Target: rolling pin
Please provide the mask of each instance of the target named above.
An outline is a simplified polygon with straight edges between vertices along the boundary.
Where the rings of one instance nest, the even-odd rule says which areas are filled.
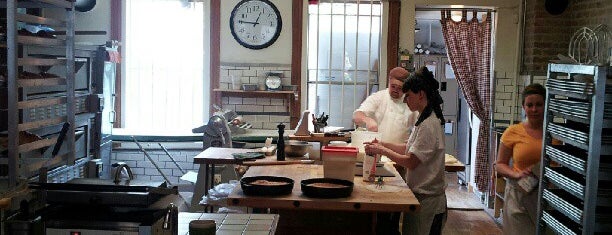
[[[275,165],[280,165],[299,164],[310,164],[314,163],[314,160],[290,160],[288,161],[259,161],[247,162],[243,162],[242,165],[251,166],[256,166]]]

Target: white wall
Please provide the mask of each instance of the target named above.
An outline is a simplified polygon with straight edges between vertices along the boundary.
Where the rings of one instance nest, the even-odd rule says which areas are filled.
[[[220,33],[220,63],[268,63],[291,64],[292,34],[292,0],[270,0],[278,9],[281,15],[282,23],[281,33],[276,41],[270,46],[266,48],[258,50],[249,49],[239,44],[233,37],[230,31],[229,22],[232,10],[240,0],[221,0]]]

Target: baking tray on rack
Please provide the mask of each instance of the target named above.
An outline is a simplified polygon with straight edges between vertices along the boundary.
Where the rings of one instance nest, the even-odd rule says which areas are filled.
[[[545,210],[542,215],[542,219],[547,225],[549,227],[554,230],[558,234],[582,234],[582,231],[577,230],[580,226],[566,217],[558,211],[550,210]]]
[[[561,212],[576,223],[581,223],[583,212],[581,204],[582,202],[572,195],[561,189],[544,189],[543,191],[542,198],[547,201],[549,205]]]
[[[548,79],[546,83],[546,87],[550,89],[559,91],[564,92],[575,93],[577,94],[590,96],[594,93],[595,87],[593,83],[578,82],[569,80],[553,79]]]
[[[580,82],[571,80],[551,78],[547,80],[545,87],[549,88],[550,94],[554,94],[572,97],[582,99],[590,99],[595,92],[595,84],[591,82]],[[612,102],[612,85],[606,85],[606,91],[605,102]]]
[[[549,123],[547,127],[548,131],[556,138],[563,140],[569,140],[581,145],[580,147],[584,149],[588,148],[589,141],[588,140],[588,134],[584,131],[580,127],[576,125],[572,128],[568,127],[567,123],[563,124],[559,123]],[[588,130],[588,127],[585,128]]]
[[[550,145],[545,147],[545,153],[553,160],[574,171],[583,175],[586,174],[586,161],[587,151],[567,145],[562,145],[550,146]]]
[[[573,98],[568,99],[554,98],[550,98],[548,105],[548,110],[557,116],[567,119],[585,124],[589,124],[590,122],[592,112],[591,103],[580,101],[572,100]],[[612,128],[612,103],[604,103],[603,124],[603,128]]]
[[[549,103],[549,109],[554,112],[561,113],[559,114],[575,117],[582,119],[585,119],[585,121],[589,121],[591,114],[591,105],[586,102],[574,101],[562,99],[558,99],[552,98]]]
[[[544,174],[549,180],[557,186],[565,190],[582,200],[584,200],[585,182],[584,178],[576,173],[570,170],[563,167],[545,167]]]

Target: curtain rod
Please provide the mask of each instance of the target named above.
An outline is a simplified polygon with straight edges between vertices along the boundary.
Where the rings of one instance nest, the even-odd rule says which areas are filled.
[[[444,10],[459,11],[465,10],[468,11],[487,12],[496,12],[498,11],[494,9],[480,8],[415,8],[416,11],[440,11]]]

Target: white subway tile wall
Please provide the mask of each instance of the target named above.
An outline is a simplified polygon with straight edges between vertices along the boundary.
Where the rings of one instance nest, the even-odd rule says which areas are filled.
[[[276,125],[280,122],[288,123],[290,120],[289,115],[288,100],[278,98],[256,97],[251,97],[247,98],[227,96],[225,93],[221,100],[223,108],[233,110],[242,115],[245,121],[251,124],[253,129],[277,129]],[[291,85],[291,66],[287,64],[235,64],[223,63],[220,67],[220,80],[219,89],[231,89],[232,85],[230,76],[239,76],[243,84],[257,84],[260,91],[265,89],[264,82],[268,72],[281,72],[282,85]]]
[[[136,179],[143,180],[160,181],[164,181],[164,179],[159,172],[149,160],[141,151],[135,150],[113,150],[111,158],[111,163],[121,161],[126,163],[131,169]],[[156,163],[171,182],[173,184],[190,184],[186,181],[180,180],[180,178],[183,174],[169,158],[163,150],[146,150],[149,155]],[[200,150],[169,150],[170,153],[183,170],[197,172],[199,168],[199,165],[193,165],[193,158],[202,151]]]
[[[515,84],[515,79],[510,77],[498,77],[505,74],[500,73],[496,73],[497,77],[496,76],[495,99],[494,120],[503,120],[510,121],[512,118],[512,107],[514,107],[514,114],[515,112],[514,121],[520,121],[523,119],[522,115],[521,94],[526,84],[536,83],[545,84],[546,76],[541,76],[523,75],[519,77],[518,84]],[[513,101],[513,95],[517,96]]]

